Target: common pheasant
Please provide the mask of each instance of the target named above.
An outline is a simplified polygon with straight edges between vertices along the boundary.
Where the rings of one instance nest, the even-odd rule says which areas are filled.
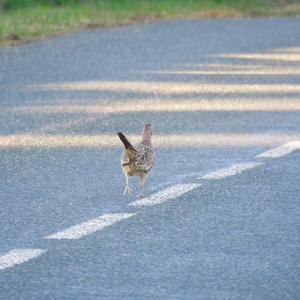
[[[140,179],[140,192],[139,196],[144,198],[144,184],[147,177],[149,173],[155,164],[155,160],[154,153],[151,141],[152,132],[152,128],[151,124],[146,124],[143,129],[142,134],[142,139],[140,143],[135,146],[131,144],[126,136],[121,132],[117,133],[120,139],[125,146],[125,150],[121,157],[121,164],[122,170],[124,174],[126,182],[125,190],[124,191],[124,195],[128,192],[132,192],[132,189],[129,184],[129,176],[138,176]]]

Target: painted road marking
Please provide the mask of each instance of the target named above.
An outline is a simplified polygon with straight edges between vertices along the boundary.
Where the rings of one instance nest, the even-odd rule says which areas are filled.
[[[260,154],[255,157],[261,157],[276,158],[289,154],[296,150],[300,149],[300,141],[292,141],[290,142],[275,148],[271,149]]]
[[[82,223],[78,224],[67,229],[53,234],[45,237],[47,239],[78,239],[82,237],[103,229],[116,223],[121,221],[132,217],[136,215],[132,213],[115,213],[113,214],[106,214],[101,216]]]
[[[214,179],[216,180],[224,178],[228,176],[232,176],[243,172],[244,171],[258,166],[262,164],[261,162],[247,162],[245,163],[241,163],[235,164],[227,168],[224,168],[214,171],[203,176],[198,178],[199,179]]]
[[[5,254],[1,256],[0,257],[0,270],[1,270],[21,264],[29,260],[39,256],[43,253],[47,251],[46,250],[38,249],[14,249],[16,250],[12,250]]]
[[[129,204],[131,206],[152,206],[166,201],[172,199],[174,199],[198,187],[202,185],[197,183],[193,183],[191,184],[177,184],[166,188],[148,197],[137,200]]]
[[[47,239],[77,239],[103,229],[116,223],[134,216],[137,214],[131,213],[117,213],[113,214],[106,214],[101,216],[71,227],[63,231],[61,231],[45,237]],[[166,188],[146,198],[137,200],[129,204],[131,206],[152,206],[178,197],[202,185],[198,183],[190,183],[188,184],[177,184]],[[16,249],[8,252],[0,257],[0,270],[1,270],[18,265],[43,254],[47,250],[37,249]],[[241,173],[246,170],[262,165],[264,163],[258,162],[248,162],[244,163],[235,164],[227,168],[223,168],[207,174],[197,179],[221,179],[228,176],[232,176]],[[288,143],[264,152],[255,157],[264,157],[277,158],[289,154],[298,149],[300,149],[300,141],[293,141]]]

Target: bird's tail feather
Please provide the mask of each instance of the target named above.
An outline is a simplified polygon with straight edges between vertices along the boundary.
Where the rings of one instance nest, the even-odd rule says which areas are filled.
[[[134,158],[134,156],[136,156],[137,151],[134,147],[129,141],[125,135],[121,132],[117,132],[118,135],[120,139],[124,145],[126,150],[126,153],[130,159]]]
[[[137,151],[134,147],[129,141],[125,135],[121,132],[117,132],[118,135],[120,139],[124,145],[126,150],[126,153],[128,157],[130,160],[134,159],[137,153]]]
[[[121,132],[117,132],[118,135],[123,144],[124,144],[125,148],[125,149],[132,148],[134,149],[133,145],[131,144],[125,135]]]

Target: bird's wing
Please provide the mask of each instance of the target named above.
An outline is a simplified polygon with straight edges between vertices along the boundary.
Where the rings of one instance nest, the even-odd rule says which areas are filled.
[[[155,159],[153,149],[151,146],[140,145],[137,147],[138,151],[138,155],[136,158],[136,163],[137,168],[143,171],[147,171],[151,170],[154,165],[155,161]]]

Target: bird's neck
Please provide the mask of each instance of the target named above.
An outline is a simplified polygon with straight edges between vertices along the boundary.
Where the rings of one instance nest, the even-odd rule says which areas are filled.
[[[145,133],[144,132],[142,139],[142,143],[145,144],[150,144],[151,146],[151,134]]]

